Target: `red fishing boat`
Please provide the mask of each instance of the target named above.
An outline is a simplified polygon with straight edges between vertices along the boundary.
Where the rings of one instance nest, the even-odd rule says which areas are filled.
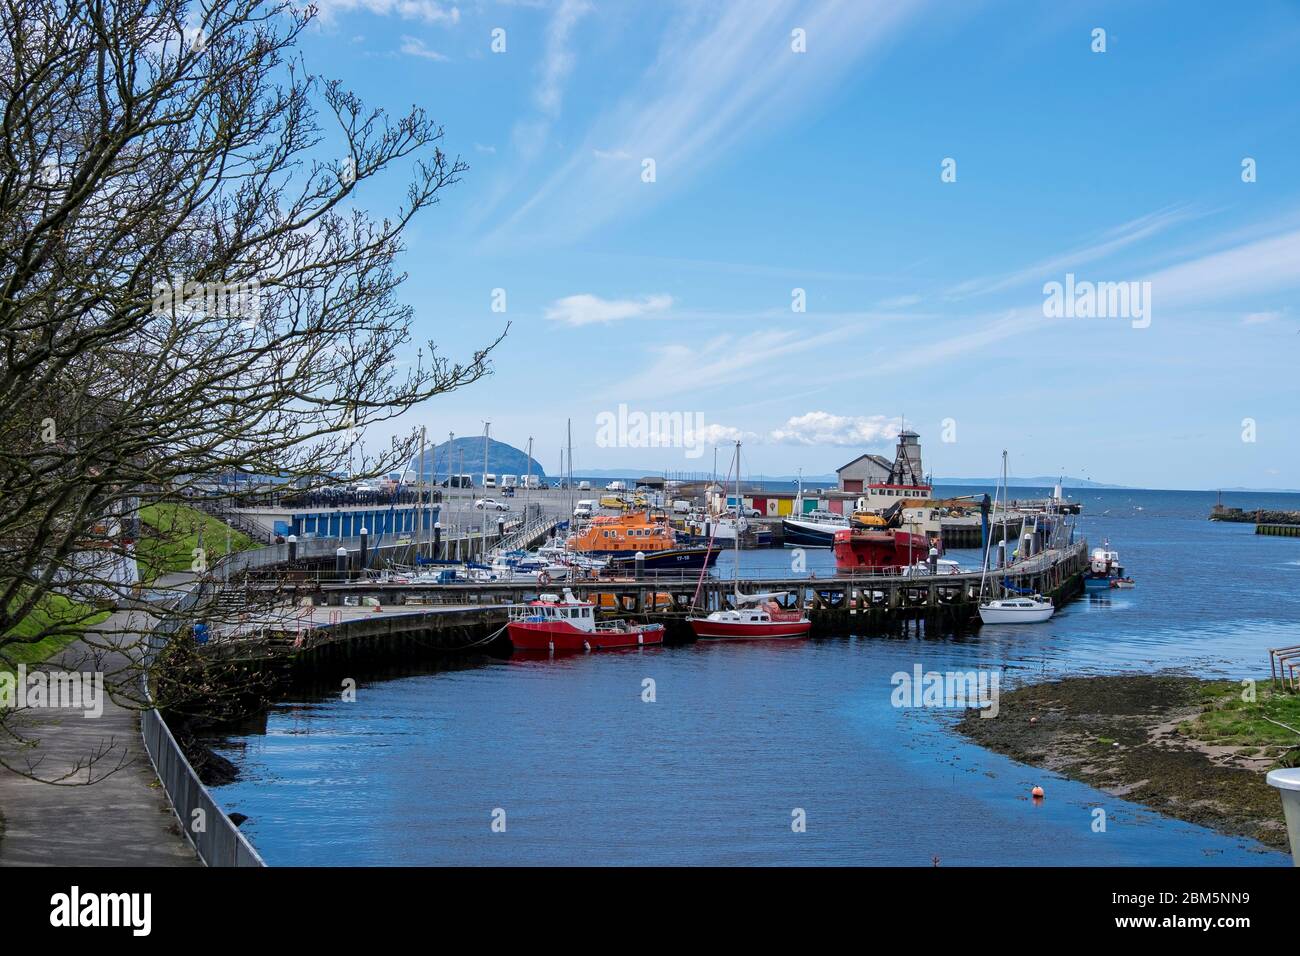
[[[563,600],[555,594],[544,594],[537,600],[511,608],[506,630],[514,647],[523,650],[562,651],[582,651],[625,648],[662,644],[665,630],[662,624],[634,625],[623,621],[597,622],[595,618],[595,603],[578,600],[569,589],[565,589]]]
[[[868,529],[854,528],[835,531],[833,549],[837,571],[843,572],[864,571],[868,569],[893,570],[908,567],[928,557],[931,547],[937,547],[938,543],[921,534],[910,532],[900,528]]]

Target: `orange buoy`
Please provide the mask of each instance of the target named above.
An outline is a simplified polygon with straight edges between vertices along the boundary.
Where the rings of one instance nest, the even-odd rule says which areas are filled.
[[[1032,788],[1031,793],[1032,797],[1036,799],[1042,799],[1045,794],[1044,790],[1040,785],[1036,785]]]

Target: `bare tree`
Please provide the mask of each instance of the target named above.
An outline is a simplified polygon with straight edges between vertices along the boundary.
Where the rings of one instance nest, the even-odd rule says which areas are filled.
[[[114,562],[127,552],[137,506],[179,494],[215,475],[233,472],[319,481],[348,463],[359,432],[487,374],[492,341],[460,363],[411,342],[412,309],[396,297],[405,276],[395,268],[405,226],[468,168],[442,151],[443,130],[417,107],[398,119],[366,107],[349,91],[310,72],[295,47],[315,12],[261,0],[84,0],[0,0],[0,351],[0,664],[9,646],[84,628],[83,597],[121,589]],[[393,175],[410,180],[402,206],[378,220],[355,204],[361,184]],[[413,433],[350,465],[357,476],[381,475],[410,461]],[[73,610],[56,611],[53,595],[73,596]]]

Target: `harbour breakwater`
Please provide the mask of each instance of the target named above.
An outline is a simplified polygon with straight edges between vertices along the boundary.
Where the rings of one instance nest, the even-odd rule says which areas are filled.
[[[1253,523],[1259,525],[1268,524],[1300,526],[1300,511],[1286,511],[1259,509],[1246,509],[1216,505],[1209,516],[1209,520],[1234,523]]]

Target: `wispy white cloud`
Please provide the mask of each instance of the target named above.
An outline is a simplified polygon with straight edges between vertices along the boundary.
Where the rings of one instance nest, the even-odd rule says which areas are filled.
[[[574,67],[575,60],[570,41],[571,34],[575,26],[593,7],[585,0],[561,0],[546,28],[544,53],[540,68],[540,78],[534,93],[534,100],[545,115],[552,117],[559,116],[562,104],[564,83]]]
[[[1242,323],[1248,325],[1273,323],[1283,317],[1282,311],[1262,311],[1247,314],[1242,318]]]
[[[889,419],[882,415],[864,416],[849,416],[837,415],[823,411],[812,411],[799,416],[789,418],[784,425],[770,432],[771,440],[778,443],[805,445],[859,446],[875,444],[895,439],[900,431],[897,421]]]
[[[361,11],[383,16],[394,16],[407,20],[419,20],[427,23],[451,26],[460,22],[460,10],[453,4],[441,3],[436,0],[313,0],[323,20],[330,20],[339,14]]]
[[[1025,285],[1041,285],[1044,276],[1053,276],[1101,259],[1158,234],[1175,225],[1192,217],[1193,212],[1184,206],[1176,206],[1139,217],[1107,231],[1090,244],[1052,257],[1011,273],[968,280],[953,287],[946,294],[950,299],[990,294]]]
[[[734,334],[720,335],[702,342],[681,342],[650,346],[643,351],[646,361],[641,372],[618,382],[619,392],[630,396],[684,395],[762,380],[768,388],[774,388],[790,371],[790,359],[803,353],[813,352],[820,356],[832,345],[842,345],[849,331],[836,327],[811,336],[806,329],[790,329],[747,331],[742,340]],[[803,374],[796,369],[795,379],[803,379]]]
[[[476,143],[474,145],[475,150],[480,153],[491,155],[495,154],[497,151],[495,146]]]
[[[1153,308],[1158,310],[1165,305],[1209,304],[1229,302],[1234,298],[1295,288],[1300,284],[1300,229],[1249,241],[1171,266],[1144,277],[1152,283]]]
[[[447,61],[448,57],[427,47],[422,39],[404,34],[399,51],[403,54],[443,62]]]
[[[572,326],[607,323],[628,319],[640,318],[663,312],[673,305],[673,297],[666,294],[647,295],[639,299],[604,299],[591,294],[579,294],[558,299],[546,309],[546,318]]]
[[[495,228],[490,237],[524,240],[534,233],[573,239],[670,189],[678,187],[756,130],[768,135],[793,118],[807,115],[812,104],[869,51],[884,44],[925,3],[921,0],[835,0],[814,5],[786,0],[751,0],[745,3],[695,8],[690,29],[674,30],[664,37],[657,56],[637,87],[591,124],[583,145]],[[593,152],[615,142],[636,158],[651,157],[657,162],[657,183],[641,183],[640,168],[594,161]],[[789,33],[796,25],[807,32],[808,53],[792,52]]]
[[[584,16],[593,10],[588,0],[561,0],[546,25],[542,58],[537,66],[538,78],[531,95],[540,115],[521,118],[516,123],[512,132],[512,140],[517,150],[526,161],[534,159],[542,152],[550,133],[551,125],[561,114],[565,84],[576,63],[572,40],[573,31]]]

